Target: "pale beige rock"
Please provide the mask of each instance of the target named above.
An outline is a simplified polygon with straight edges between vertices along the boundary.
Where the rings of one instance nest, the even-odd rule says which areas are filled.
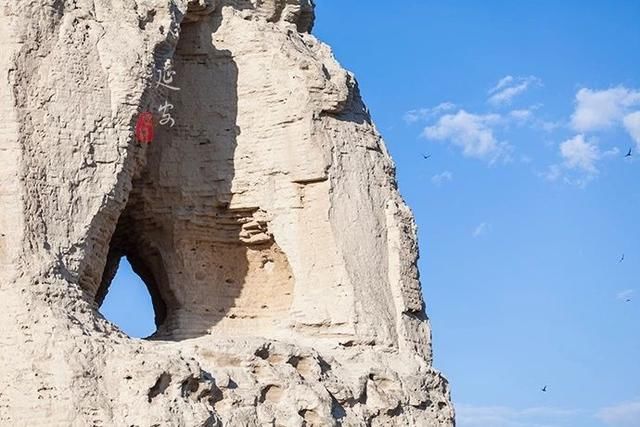
[[[396,188],[394,166],[360,98],[354,77],[339,66],[328,47],[309,34],[314,18],[310,0],[22,0],[4,2],[0,16],[0,94],[2,101],[0,124],[0,424],[10,426],[333,426],[453,426],[453,414],[447,381],[431,367],[430,331],[419,286],[415,224]],[[155,306],[158,332],[147,340],[130,339],[96,312],[124,255],[149,287]],[[156,108],[167,99],[173,106],[174,128],[156,125],[156,139],[149,145],[136,142],[134,128],[140,112]],[[169,60],[176,73],[172,84],[181,90],[158,91],[155,71]]]

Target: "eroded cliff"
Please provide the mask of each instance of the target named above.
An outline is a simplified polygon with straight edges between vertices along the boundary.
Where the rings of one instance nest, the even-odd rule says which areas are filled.
[[[431,367],[430,330],[420,289],[414,220],[397,192],[393,164],[361,100],[354,77],[335,61],[328,47],[309,34],[314,21],[313,4],[304,0],[23,0],[4,3],[0,17],[0,62],[2,113],[0,120],[0,424],[5,425],[87,426],[344,425],[453,426],[447,381]],[[158,331],[147,340],[130,339],[97,313],[121,258],[127,257],[152,294]],[[154,115],[154,136],[151,143],[139,142],[135,132],[143,113]]]

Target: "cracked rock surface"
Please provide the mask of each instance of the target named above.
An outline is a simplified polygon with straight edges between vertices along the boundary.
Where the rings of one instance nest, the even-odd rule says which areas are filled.
[[[355,78],[336,62],[329,48],[310,34],[314,21],[313,2],[304,0],[6,0],[0,12],[0,326],[0,426],[454,426],[448,382],[432,367],[430,333],[418,276],[416,232],[413,217],[397,191],[394,166],[358,92]],[[154,304],[157,332],[146,340],[131,339],[97,313],[123,256],[147,285]],[[154,113],[154,138],[150,144],[140,143],[135,136],[136,122],[145,111]],[[169,101],[174,126],[159,124],[158,106]],[[158,82],[170,66],[172,88],[161,93]]]

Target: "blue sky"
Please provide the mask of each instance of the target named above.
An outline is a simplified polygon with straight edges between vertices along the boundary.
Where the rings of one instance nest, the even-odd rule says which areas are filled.
[[[640,1],[554,1],[516,2],[496,1],[390,1],[318,0],[315,36],[330,44],[340,62],[356,74],[364,97],[396,163],[401,193],[415,213],[419,228],[422,283],[433,328],[435,364],[450,379],[460,427],[640,427],[640,25]],[[129,318],[124,327],[138,337],[154,330],[152,324],[137,320],[150,312],[135,302],[145,296],[131,273],[124,264],[102,310],[111,318]],[[131,302],[130,312],[118,307],[119,300]],[[624,159],[630,147],[635,155]],[[141,313],[132,321],[131,312]]]

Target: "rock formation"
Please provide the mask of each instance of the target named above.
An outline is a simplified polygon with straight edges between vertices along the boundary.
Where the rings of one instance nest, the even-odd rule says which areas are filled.
[[[309,0],[5,0],[0,13],[0,65],[2,110],[0,131],[0,426],[453,426],[453,416],[447,381],[431,367],[430,331],[420,290],[414,220],[397,192],[393,164],[361,100],[355,80],[334,59],[329,48],[310,35],[315,13]],[[157,333],[145,340],[131,339],[97,313],[122,257],[126,257],[150,290],[156,314]],[[153,136],[135,137],[143,114],[153,113]]]

